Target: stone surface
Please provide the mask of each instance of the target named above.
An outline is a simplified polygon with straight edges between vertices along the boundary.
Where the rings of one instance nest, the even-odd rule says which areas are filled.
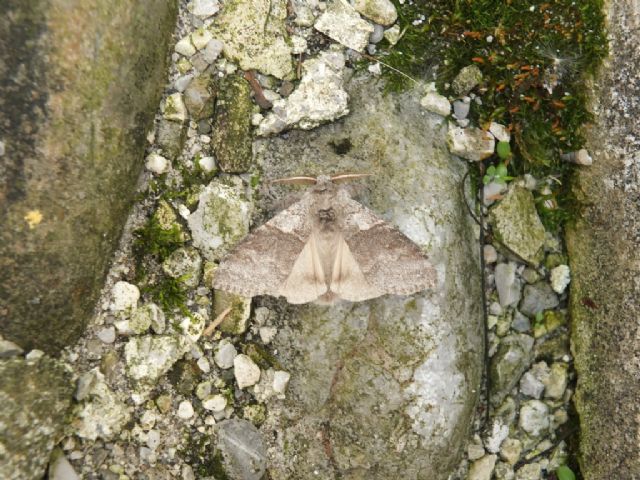
[[[179,279],[185,286],[193,288],[199,285],[202,274],[202,259],[197,249],[192,247],[183,247],[175,250],[170,255],[162,264],[163,271],[168,275],[173,278]]]
[[[292,127],[310,129],[328,121],[345,116],[348,112],[348,95],[344,89],[343,76],[345,61],[342,52],[322,52],[318,57],[306,61],[302,64],[303,76],[297,88],[287,98],[275,101],[272,110],[260,124],[258,130],[259,135],[271,135]]]
[[[93,310],[112,253],[118,242],[143,164],[143,156],[146,140],[165,80],[168,43],[174,28],[177,4],[161,0],[147,0],[123,3],[115,0],[4,2],[0,24],[0,64],[6,74],[0,82],[0,121],[6,153],[0,160],[0,334],[28,350],[35,347],[54,353],[75,341],[82,332]],[[149,12],[154,12],[154,22],[149,22]],[[24,217],[38,220],[29,224]]]
[[[452,88],[455,94],[460,96],[465,95],[468,93],[477,85],[482,81],[483,77],[482,73],[477,65],[470,65],[463,68],[454,79],[452,83]]]
[[[302,173],[313,175],[350,171],[374,173],[370,179],[354,182],[355,197],[397,227],[425,249],[439,273],[437,289],[408,297],[386,297],[366,302],[328,307],[310,305],[285,307],[287,319],[270,346],[278,351],[278,359],[292,376],[278,412],[269,409],[261,430],[266,438],[278,438],[270,454],[269,468],[272,478],[293,478],[304,480],[353,476],[387,478],[447,478],[455,467],[466,442],[479,387],[482,359],[479,259],[471,219],[467,217],[459,186],[466,166],[448,153],[441,118],[425,114],[419,100],[424,91],[383,95],[379,87],[358,77],[350,81],[351,114],[340,121],[309,131],[290,131],[286,138],[259,139],[254,146],[257,164],[275,178]],[[280,186],[283,197],[296,188]]]
[[[192,234],[193,243],[208,260],[219,260],[224,253],[239,241],[248,233],[250,216],[252,205],[247,199],[242,189],[229,186],[214,180],[200,192],[198,207],[188,218],[188,224]]]
[[[397,20],[397,12],[393,3],[389,0],[355,0],[353,3],[353,7],[364,17],[379,25],[386,26],[392,25]]]
[[[496,238],[511,251],[527,262],[537,265],[542,259],[542,249],[545,237],[545,230],[536,211],[533,196],[530,191],[522,187],[515,185],[510,188],[505,196],[499,204],[491,208],[489,216]]]
[[[159,377],[168,371],[174,363],[182,357],[189,350],[189,344],[182,336],[156,335],[146,335],[129,339],[125,347],[124,353],[127,366],[128,375],[134,380],[141,384],[153,385]]]
[[[519,311],[531,318],[535,317],[539,313],[545,310],[554,308],[560,303],[556,293],[554,292],[549,284],[543,280],[531,285],[525,285],[523,293],[523,297],[519,307]]]
[[[223,53],[225,57],[239,64],[242,70],[257,70],[267,75],[272,75],[278,78],[290,78],[293,74],[293,67],[290,47],[284,21],[287,15],[286,0],[229,0],[224,3],[222,11],[218,13],[212,28],[213,36],[224,44]]]
[[[233,479],[244,480],[260,480],[265,473],[267,461],[267,454],[264,442],[260,433],[253,424],[245,420],[235,419],[221,421],[217,426],[218,434],[218,447],[222,453],[224,459],[225,469]]]
[[[217,90],[213,77],[211,75],[203,74],[194,78],[188,85],[184,91],[184,102],[187,109],[192,120],[198,121],[212,116],[214,111],[214,106]]]
[[[559,294],[563,293],[570,282],[570,268],[566,265],[559,265],[552,269],[550,273],[550,279],[551,285],[554,291]]]
[[[501,342],[495,354],[491,359],[490,366],[491,386],[491,400],[494,405],[500,404],[505,397],[518,382],[523,373],[530,365],[532,358],[532,351],[534,340],[532,337],[522,334],[513,334],[504,338]]]
[[[495,142],[494,137],[490,134],[481,129],[473,127],[467,128],[461,128],[457,127],[452,124],[449,128],[447,139],[451,153],[471,161],[480,161],[494,154]]]
[[[420,103],[425,109],[429,111],[445,117],[449,115],[451,111],[451,105],[449,101],[445,96],[441,95],[436,92],[429,92],[421,99]]]
[[[374,32],[374,27],[368,22],[362,19],[351,4],[344,0],[333,0],[329,5],[326,11],[315,21],[314,28],[323,33],[340,44],[357,51],[362,52],[368,44],[370,35]]]
[[[131,416],[132,410],[116,392],[112,391],[105,381],[105,376],[96,368],[84,374],[79,381],[75,397],[81,402],[74,407],[72,425],[74,434],[85,439],[94,440],[98,438],[109,440],[116,436]]]
[[[159,175],[167,172],[170,167],[170,163],[167,159],[162,156],[155,153],[150,153],[146,158],[145,163],[145,167],[150,171],[155,174]]]
[[[117,281],[112,288],[112,302],[110,306],[111,310],[115,312],[130,312],[137,307],[137,303],[140,297],[140,292],[137,286],[125,281]]]
[[[222,340],[216,348],[214,358],[216,365],[222,369],[228,369],[233,367],[235,357],[237,356],[237,352],[234,346],[230,342],[226,340]]]
[[[496,264],[495,273],[495,282],[501,307],[505,307],[517,304],[521,297],[521,287],[520,282],[516,277],[517,264],[513,262]]]
[[[254,107],[250,97],[250,86],[241,76],[231,75],[220,81],[213,128],[212,145],[219,166],[222,171],[228,173],[243,173],[249,170],[252,158],[251,143],[251,114]]]
[[[180,155],[183,146],[186,139],[187,127],[186,123],[176,122],[162,118],[158,123],[156,138],[158,146],[160,147],[164,155],[170,159],[175,159]]]
[[[486,455],[480,459],[473,462],[469,469],[467,480],[491,480],[492,475],[495,464],[497,459],[497,455],[491,454],[490,455]]]
[[[59,449],[55,449],[51,457],[47,473],[48,473],[48,480],[80,480],[80,478],[71,465],[65,456],[63,451]]]
[[[550,425],[549,410],[546,404],[538,400],[530,400],[523,403],[520,410],[519,421],[519,426],[527,433],[535,437],[542,435],[548,430]]]
[[[251,298],[247,297],[243,297],[235,294],[216,289],[214,297],[214,314],[217,318],[227,307],[231,309],[222,322],[219,327],[221,331],[228,334],[237,335],[243,334],[247,329],[248,323],[251,313]]]
[[[248,355],[241,354],[234,357],[234,374],[237,384],[240,389],[255,385],[260,379],[261,372],[260,369]]]
[[[0,478],[13,479],[23,478],[28,479],[43,478],[49,458],[54,446],[61,440],[67,413],[71,404],[73,389],[71,375],[62,364],[46,356],[34,361],[28,361],[21,358],[0,359],[0,431]]]

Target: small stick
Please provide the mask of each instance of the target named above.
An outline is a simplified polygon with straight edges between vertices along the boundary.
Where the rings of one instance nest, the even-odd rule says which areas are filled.
[[[331,181],[335,182],[336,181],[345,181],[366,177],[373,176],[373,174],[369,173],[349,173],[345,174],[341,174],[337,175],[331,177]]]
[[[248,82],[253,90],[255,94],[255,99],[257,104],[263,109],[268,109],[273,106],[271,102],[265,97],[262,87],[258,81],[255,74],[255,70],[249,70],[244,72],[244,77]]]
[[[207,336],[211,335],[216,328],[223,322],[232,309],[231,307],[228,307],[216,317],[210,325],[206,327],[202,334],[203,336]]]
[[[285,178],[277,179],[270,181],[271,184],[313,184],[317,183],[317,179],[315,177],[303,176],[295,176],[293,177],[289,177]]]

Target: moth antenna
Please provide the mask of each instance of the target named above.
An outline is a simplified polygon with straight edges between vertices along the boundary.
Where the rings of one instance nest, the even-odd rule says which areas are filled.
[[[317,181],[315,177],[301,176],[296,176],[294,177],[290,177],[273,180],[269,183],[274,184],[278,183],[283,184],[315,184]]]
[[[332,176],[331,179],[332,182],[336,182],[349,181],[355,179],[372,176],[374,175],[370,173],[354,173],[352,174],[343,174]]]

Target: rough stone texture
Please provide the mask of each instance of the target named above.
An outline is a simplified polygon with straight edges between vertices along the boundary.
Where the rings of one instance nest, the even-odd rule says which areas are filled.
[[[351,4],[345,0],[333,0],[328,6],[326,11],[318,18],[313,27],[337,42],[351,49],[362,52],[368,44],[369,38],[375,29],[370,23],[362,19]]]
[[[212,32],[215,37],[223,42],[223,54],[228,58],[239,63],[241,69],[246,70],[255,69],[265,74],[287,79],[292,77],[293,71],[291,48],[288,43],[288,36],[284,21],[287,15],[286,0],[230,0],[224,3],[223,9],[218,15],[212,27]]]
[[[0,140],[6,144],[6,154],[0,157],[0,328],[2,335],[28,349],[36,347],[53,354],[74,341],[82,332],[103,282],[107,265],[121,232],[143,161],[146,133],[150,129],[165,78],[168,43],[175,24],[177,3],[160,0],[10,0],[3,2],[0,30]]]
[[[409,297],[387,297],[356,304],[345,303],[330,307],[277,305],[287,310],[288,319],[271,343],[291,376],[285,399],[277,410],[271,409],[261,431],[271,441],[269,469],[272,478],[316,479],[365,478],[446,479],[457,464],[467,437],[481,377],[482,353],[478,246],[458,188],[466,165],[449,155],[445,143],[446,124],[420,107],[420,92],[383,96],[376,86],[357,78],[351,81],[352,114],[339,122],[307,132],[293,131],[285,138],[258,140],[254,146],[258,163],[274,178],[300,174],[314,175],[348,171],[373,173],[373,177],[353,183],[357,199],[396,225],[427,252],[438,272],[437,288]],[[278,186],[282,193],[296,191],[296,187]]]
[[[238,419],[229,419],[218,423],[218,447],[222,453],[227,471],[233,479],[244,480],[260,480],[265,473],[267,457],[263,440],[260,434],[253,424],[246,420]]]
[[[513,334],[504,338],[500,344],[497,351],[491,359],[490,367],[491,389],[491,400],[494,405],[500,404],[505,397],[518,382],[524,372],[529,366],[532,360],[532,351],[534,339],[526,334]]]
[[[593,166],[580,168],[573,182],[573,189],[585,206],[582,215],[566,233],[572,276],[570,292],[570,315],[572,319],[572,346],[578,378],[575,399],[581,427],[580,458],[582,475],[589,479],[624,478],[640,478],[640,363],[640,283],[638,279],[640,275],[640,142],[637,120],[640,116],[640,85],[638,78],[640,27],[637,2],[613,1],[606,3],[612,56],[597,78],[593,93],[595,123],[587,134],[587,148],[593,158]]]
[[[70,374],[60,363],[45,356],[35,361],[29,361],[19,358],[0,361],[0,478],[10,480],[43,478],[50,454],[54,446],[62,437],[64,420],[71,403],[74,388]]]
[[[251,141],[251,113],[253,109],[253,104],[250,97],[250,86],[244,79],[236,75],[230,75],[221,80],[219,90],[213,129],[212,144],[219,167],[225,173],[243,173],[249,170],[252,158]]]
[[[494,232],[498,240],[525,261],[537,265],[542,259],[542,248],[545,237],[545,230],[536,211],[533,196],[529,190],[516,185],[511,187],[501,202],[490,210],[490,217]]]

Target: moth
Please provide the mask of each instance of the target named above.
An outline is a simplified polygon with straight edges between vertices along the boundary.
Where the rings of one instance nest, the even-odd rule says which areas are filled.
[[[221,262],[215,273],[214,288],[249,297],[261,295],[284,296],[289,303],[300,304],[311,302],[330,304],[342,299],[352,302],[362,301],[386,294],[408,295],[434,286],[436,281],[436,271],[417,245],[366,207],[352,199],[346,188],[338,183],[346,180],[366,176],[366,174],[347,174],[331,177],[323,175],[316,177],[293,177],[281,181],[313,184],[303,195],[301,199],[252,232],[235,247]]]

